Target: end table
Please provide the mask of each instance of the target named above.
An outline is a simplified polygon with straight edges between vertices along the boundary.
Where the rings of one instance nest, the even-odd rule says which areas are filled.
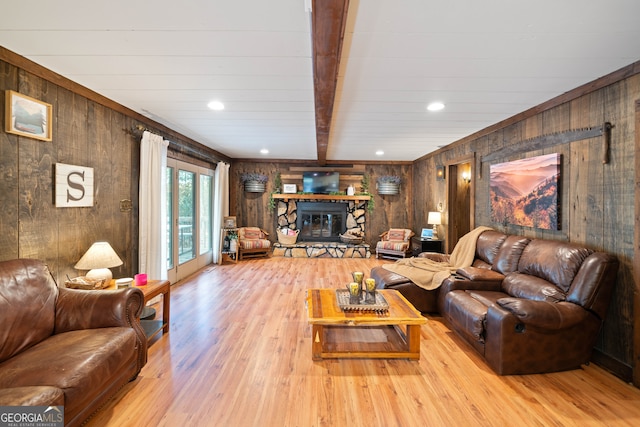
[[[412,239],[413,255],[416,256],[423,252],[431,252],[444,253],[444,241],[436,239],[421,239],[418,237],[413,237]]]

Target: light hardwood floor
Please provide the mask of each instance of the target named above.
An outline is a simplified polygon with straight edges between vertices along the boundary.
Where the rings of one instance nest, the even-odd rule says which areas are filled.
[[[421,360],[336,360],[316,362],[311,361],[311,328],[308,324],[304,303],[306,288],[345,286],[353,270],[369,271],[372,267],[389,261],[370,259],[362,260],[269,258],[208,267],[190,278],[172,286],[170,333],[160,337],[149,347],[149,359],[140,376],[120,393],[89,422],[89,427],[106,426],[267,426],[271,427],[370,426],[640,426],[640,391],[592,364],[577,370],[554,374],[500,377],[493,373],[476,353],[445,326],[440,317],[432,317],[421,329]]]

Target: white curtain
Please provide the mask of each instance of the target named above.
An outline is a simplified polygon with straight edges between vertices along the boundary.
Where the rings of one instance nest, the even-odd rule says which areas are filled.
[[[214,177],[214,190],[212,232],[213,240],[213,262],[219,264],[222,262],[221,249],[221,228],[223,224],[224,216],[228,216],[229,212],[229,165],[223,162],[219,162],[215,170]]]
[[[142,138],[140,153],[139,213],[139,272],[148,274],[149,279],[167,280],[167,243],[166,174],[168,141],[163,140],[161,136],[145,131]]]

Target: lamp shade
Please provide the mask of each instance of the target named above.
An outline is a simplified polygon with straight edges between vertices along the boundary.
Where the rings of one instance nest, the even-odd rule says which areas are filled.
[[[440,225],[441,223],[441,213],[439,212],[429,212],[428,214],[428,218],[427,223],[433,225]]]
[[[123,264],[122,261],[113,249],[108,242],[95,242],[76,264],[74,268],[81,270],[92,270],[87,273],[86,277],[96,279],[102,279],[111,280],[112,274],[109,268],[119,266]]]

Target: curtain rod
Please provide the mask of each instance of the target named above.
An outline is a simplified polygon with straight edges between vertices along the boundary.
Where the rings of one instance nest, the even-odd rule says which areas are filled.
[[[161,132],[139,125],[135,125],[131,130],[131,134],[137,137],[142,137],[142,133],[145,131],[159,135],[169,142],[169,147],[173,149],[173,150],[182,154],[187,154],[200,160],[214,164],[214,165],[221,161],[228,164],[225,160],[211,155],[203,150],[199,150],[189,145],[174,141],[168,138]]]

